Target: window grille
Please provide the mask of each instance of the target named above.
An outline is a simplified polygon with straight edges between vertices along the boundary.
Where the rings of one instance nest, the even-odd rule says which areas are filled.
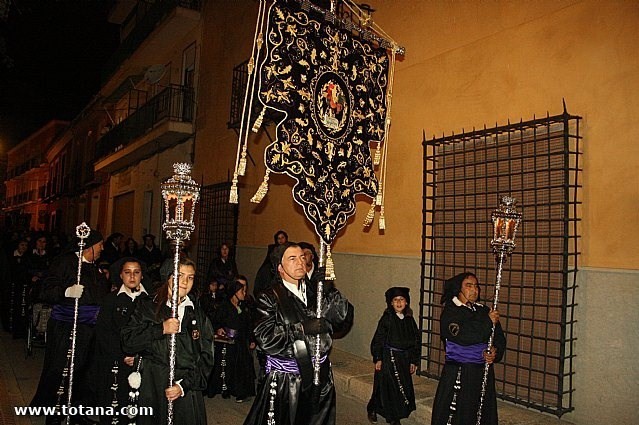
[[[207,285],[206,276],[209,266],[214,258],[218,255],[218,248],[223,243],[231,244],[230,256],[235,257],[235,247],[237,240],[238,210],[238,204],[229,204],[231,182],[224,182],[203,187],[200,194],[199,209],[199,220],[197,221],[198,233],[197,266],[197,281],[202,285]]]
[[[568,114],[564,107],[564,114],[454,135],[424,140],[422,282],[420,306],[420,328],[422,332],[422,374],[439,379],[445,360],[444,347],[440,340],[439,318],[442,310],[440,300],[445,280],[466,270],[474,272],[480,280],[482,302],[489,305],[494,295],[495,261],[489,244],[493,234],[490,215],[504,195],[513,195],[523,216],[512,257],[505,262],[499,304],[502,325],[507,336],[507,350],[502,362],[495,365],[496,389],[500,398],[560,416],[573,409],[575,295],[579,236],[581,177],[580,117]]]

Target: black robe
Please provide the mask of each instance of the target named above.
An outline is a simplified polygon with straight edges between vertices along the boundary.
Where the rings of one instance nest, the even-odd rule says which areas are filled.
[[[156,315],[157,304],[149,298],[141,301],[127,324],[122,328],[121,335],[122,348],[126,352],[139,353],[142,357],[141,375],[142,379],[138,403],[139,407],[148,406],[153,408],[154,416],[138,416],[137,424],[162,425],[167,423],[167,401],[164,390],[168,387],[169,361],[169,335],[163,335],[163,321],[170,317],[170,308],[164,304]],[[202,393],[207,387],[207,380],[213,365],[213,356],[212,349],[213,337],[210,321],[195,303],[196,308],[186,307],[181,323],[181,328],[176,338],[175,382],[179,382],[184,391],[184,395],[173,402],[174,425],[206,425],[206,412]]]
[[[75,252],[69,252],[59,256],[53,261],[46,278],[41,296],[43,301],[53,306],[53,310],[47,325],[47,340],[42,371],[36,394],[31,402],[31,406],[54,406],[58,399],[57,392],[61,383],[63,370],[67,364],[67,355],[70,345],[70,337],[73,327],[72,313],[75,299],[64,297],[65,290],[77,282],[78,258]],[[76,335],[76,347],[74,360],[73,397],[73,404],[95,405],[95,387],[91,381],[91,366],[94,350],[95,324],[101,303],[110,290],[111,285],[95,264],[83,262],[81,268],[81,282],[84,287],[83,293],[79,301],[79,316]],[[71,317],[61,317],[56,314],[59,309],[65,309],[67,313],[71,311]],[[66,404],[66,393],[62,398],[62,404]]]
[[[336,397],[330,361],[327,357],[320,367],[320,388],[314,387],[311,377],[310,382],[303,382],[301,374],[273,369],[267,375],[258,392],[244,425],[266,425],[269,418],[270,402],[273,397],[274,418],[276,425],[327,425],[335,423],[335,413]],[[292,293],[285,288],[279,278],[273,285],[258,296],[256,310],[257,319],[254,331],[259,349],[267,355],[295,361],[294,348],[295,340],[304,340],[312,357],[315,351],[315,335],[303,335],[302,321],[315,317],[316,295],[312,289],[311,285],[307,285],[307,307]],[[346,319],[350,303],[334,287],[324,292],[322,315],[330,324],[339,325]],[[289,323],[285,323],[275,285],[280,286],[280,291],[292,305],[292,309],[295,317]],[[328,356],[332,345],[331,334],[321,334],[320,353]]]
[[[148,296],[143,292],[134,299],[125,293],[112,292],[104,298],[97,320],[95,329],[96,333],[95,354],[95,372],[94,376],[98,402],[98,406],[112,406],[113,401],[117,401],[118,408],[129,405],[129,393],[131,389],[128,383],[128,376],[136,369],[124,363],[124,358],[129,355],[134,357],[135,353],[126,353],[122,350],[120,340],[120,332],[122,327],[127,324],[138,303]],[[111,423],[111,417],[104,417],[100,419],[102,423]],[[114,395],[112,386],[117,381],[117,390]],[[120,423],[128,423],[126,419],[120,418]]]
[[[225,397],[229,395],[241,399],[255,395],[255,372],[253,360],[249,347],[252,337],[252,326],[250,312],[244,302],[240,305],[241,314],[230,300],[224,300],[214,312],[213,323],[213,329],[228,328],[235,330],[238,334],[232,339],[232,343],[220,342],[215,342],[215,365],[208,383],[208,396],[211,397],[217,394],[221,394]]]
[[[420,354],[420,334],[413,316],[405,315],[402,320],[392,309],[387,309],[379,320],[377,328],[371,343],[371,352],[374,364],[378,361],[382,361],[382,369],[376,372],[374,378],[373,392],[367,407],[368,412],[374,412],[380,414],[389,422],[407,418],[416,408],[414,391],[410,369],[411,364],[418,365]]]
[[[450,408],[455,390],[454,388],[458,373],[461,371],[460,375],[461,387],[457,396],[456,410],[452,424],[476,424],[485,364],[477,362],[461,362],[452,358],[452,348],[449,344],[450,352],[446,352],[446,360],[435,396],[431,424],[436,425],[445,425],[451,412]],[[453,301],[449,301],[442,312],[440,321],[441,337],[444,343],[451,343],[459,347],[469,347],[479,344],[487,345],[491,333],[492,323],[488,315],[490,309],[486,306],[475,303],[472,309],[464,305],[458,306]],[[483,404],[481,425],[498,425],[497,405],[493,366],[490,365],[485,397]],[[493,345],[497,351],[495,362],[499,362],[502,358],[506,347],[506,340],[499,322],[495,328],[495,334]]]
[[[225,261],[218,257],[213,260],[210,265],[208,270],[207,277],[207,281],[209,282],[215,278],[219,284],[227,284],[235,279],[238,274],[237,266],[235,260],[229,257]]]

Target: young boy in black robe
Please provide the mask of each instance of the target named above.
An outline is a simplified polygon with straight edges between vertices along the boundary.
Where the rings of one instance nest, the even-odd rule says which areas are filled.
[[[465,272],[445,281],[442,299],[443,309],[440,321],[441,339],[445,345],[446,359],[434,401],[431,424],[436,425],[444,425],[448,423],[461,424],[476,424],[484,372],[486,362],[490,365],[481,419],[481,425],[498,425],[498,419],[493,364],[502,360],[506,345],[505,337],[499,321],[499,312],[479,303],[480,294],[477,276],[469,272]],[[495,327],[493,346],[489,351],[487,345],[494,325]]]
[[[385,292],[387,307],[379,321],[377,328],[371,343],[371,352],[375,366],[375,371],[372,397],[367,406],[368,418],[371,423],[377,423],[377,414],[382,415],[391,425],[399,425],[401,419],[406,418],[416,409],[414,390],[411,376],[416,370],[419,363],[420,347],[420,340],[419,331],[409,306],[410,302],[409,288],[403,287],[392,287]]]

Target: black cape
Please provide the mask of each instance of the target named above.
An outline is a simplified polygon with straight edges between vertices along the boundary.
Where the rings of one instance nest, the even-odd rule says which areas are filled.
[[[274,421],[278,425],[329,425],[335,423],[335,406],[336,398],[330,362],[328,358],[321,364],[319,388],[315,388],[312,382],[303,382],[300,374],[271,370],[264,379],[244,424],[249,425],[264,425],[268,423],[271,397],[273,400]],[[317,297],[311,285],[307,285],[307,306],[283,286],[280,279],[258,296],[256,308],[257,319],[254,331],[258,346],[265,354],[295,360],[293,344],[296,339],[305,340],[312,356],[315,351],[315,335],[303,335],[302,321],[315,317],[315,309]],[[324,292],[322,315],[331,325],[340,325],[345,319],[349,309],[349,301],[333,287]],[[285,322],[274,285],[279,285],[279,290],[292,306],[294,317],[289,324]],[[332,345],[331,334],[321,334],[320,353],[328,356]]]
[[[142,360],[141,374],[142,378],[138,403],[139,407],[148,406],[153,408],[154,416],[138,416],[137,424],[162,425],[167,423],[167,400],[165,396],[165,390],[168,386],[169,360],[169,335],[163,335],[163,321],[170,317],[170,309],[167,305],[160,306],[158,315],[156,311],[158,306],[152,299],[146,299],[139,303],[128,324],[123,327],[121,333],[122,348],[126,352],[140,353]],[[206,412],[202,393],[207,387],[207,380],[213,365],[212,343],[213,339],[211,323],[196,303],[196,308],[186,307],[180,330],[176,339],[175,381],[179,381],[185,393],[173,403],[175,425],[206,425]]]
[[[394,311],[387,309],[380,319],[374,336],[371,342],[371,351],[373,362],[382,361],[382,369],[376,372],[374,378],[373,392],[367,408],[368,412],[374,412],[380,414],[389,422],[407,418],[416,408],[414,391],[410,369],[411,364],[418,365],[420,353],[420,334],[413,316],[406,315],[401,320]]]
[[[434,401],[431,424],[436,425],[445,425],[451,412],[450,406],[453,398],[455,382],[460,371],[461,388],[457,397],[456,409],[452,424],[476,424],[485,364],[461,363],[452,361],[447,358],[440,379]],[[464,305],[458,307],[450,300],[445,306],[440,319],[441,338],[444,343],[448,340],[460,345],[466,346],[481,343],[487,344],[491,333],[492,323],[488,315],[490,311],[488,307],[475,303],[473,310]],[[493,366],[490,365],[485,397],[483,407],[481,425],[498,425],[497,405]],[[502,358],[506,347],[506,340],[500,324],[495,326],[495,334],[493,345],[497,351],[495,362],[499,362]]]

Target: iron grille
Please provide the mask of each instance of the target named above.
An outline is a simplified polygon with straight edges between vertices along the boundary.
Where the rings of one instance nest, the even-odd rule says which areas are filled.
[[[238,210],[238,204],[229,204],[231,182],[224,182],[203,187],[200,194],[198,227],[197,272],[197,281],[206,286],[205,279],[209,266],[218,253],[219,246],[223,243],[229,243],[231,249],[230,256],[235,257],[235,247],[237,240]]]
[[[422,264],[422,286],[420,305],[420,327],[423,338],[422,358],[426,366],[421,373],[434,378],[440,377],[445,359],[444,347],[440,340],[439,318],[442,310],[440,300],[445,279],[467,270],[475,272],[480,280],[482,299],[487,304],[494,294],[495,261],[489,245],[493,231],[490,215],[504,194],[515,197],[523,217],[514,254],[505,264],[499,307],[502,325],[507,337],[507,349],[503,361],[495,366],[497,392],[502,399],[560,416],[572,410],[574,343],[576,339],[573,332],[579,233],[581,158],[579,127],[581,117],[569,115],[564,108],[564,114],[444,137],[424,140]]]

